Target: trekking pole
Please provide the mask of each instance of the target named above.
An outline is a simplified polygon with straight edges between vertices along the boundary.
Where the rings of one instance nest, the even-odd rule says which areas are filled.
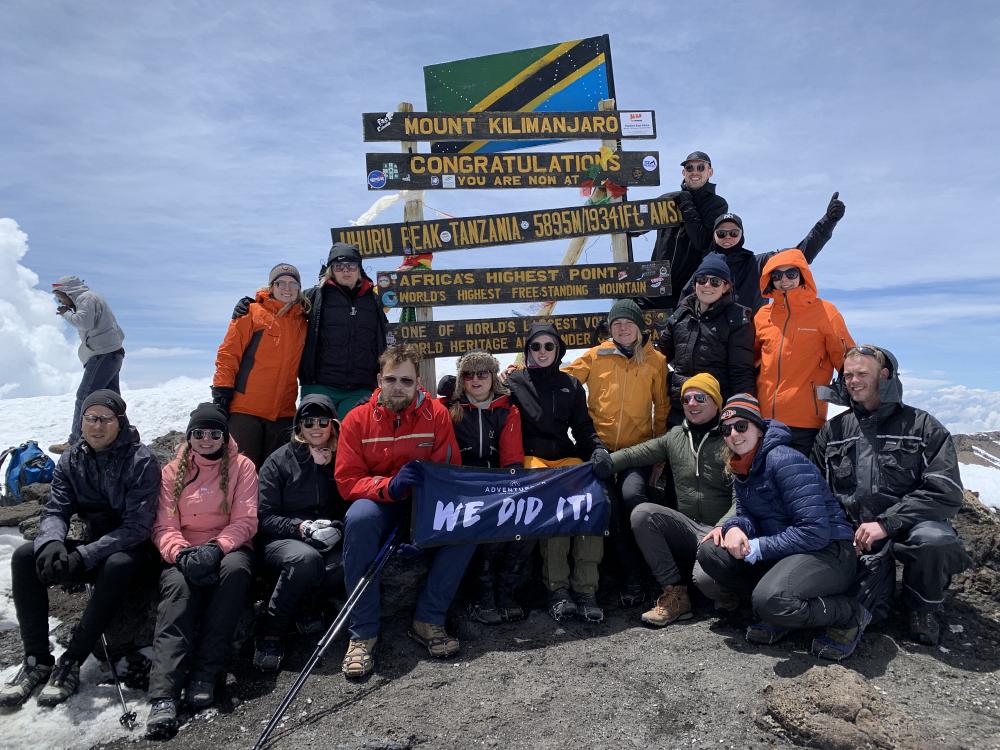
[[[119,720],[121,725],[131,731],[135,727],[137,716],[136,711],[130,711],[125,698],[122,686],[115,664],[110,656],[108,643],[104,632],[102,631],[100,638],[104,654],[117,689],[118,696],[122,706],[123,713]],[[93,586],[87,582],[86,587],[88,594],[88,598],[92,598],[93,592]]]
[[[335,619],[318,643],[312,655],[273,714],[252,749],[261,750],[317,664],[326,650],[338,634],[356,604],[374,578],[382,568],[396,546],[397,527],[392,532],[349,596]]]

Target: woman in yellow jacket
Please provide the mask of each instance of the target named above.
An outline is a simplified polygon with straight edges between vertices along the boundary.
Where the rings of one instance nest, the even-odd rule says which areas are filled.
[[[665,433],[669,408],[666,358],[652,346],[641,310],[634,301],[626,299],[614,303],[608,317],[612,338],[588,351],[563,369],[587,386],[589,411],[598,435],[610,452],[635,445]],[[644,563],[632,535],[629,520],[631,512],[637,505],[649,501],[646,490],[650,467],[638,467],[619,473],[615,479],[616,494],[612,530],[620,575],[620,599],[623,606],[633,606],[643,600]]]
[[[268,287],[259,290],[247,314],[232,320],[216,356],[216,369],[211,390],[213,401],[229,413],[228,428],[241,453],[251,459],[258,469],[271,452],[287,442],[296,408],[297,376],[306,336],[306,315],[309,303],[302,295],[299,271],[290,264],[280,263],[270,271]]]

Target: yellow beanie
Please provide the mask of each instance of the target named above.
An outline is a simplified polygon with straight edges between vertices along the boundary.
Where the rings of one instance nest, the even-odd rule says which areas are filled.
[[[717,379],[712,375],[708,373],[699,373],[685,380],[681,388],[681,396],[683,397],[685,391],[690,388],[696,388],[707,394],[715,403],[718,408],[721,408],[723,401],[720,385]]]

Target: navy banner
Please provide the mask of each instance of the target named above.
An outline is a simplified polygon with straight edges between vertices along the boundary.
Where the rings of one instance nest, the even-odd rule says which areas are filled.
[[[604,535],[608,526],[610,506],[603,484],[595,477],[589,463],[559,469],[486,469],[420,462],[423,479],[413,490],[412,541],[421,548],[451,544],[497,542],[519,539],[580,535]]]

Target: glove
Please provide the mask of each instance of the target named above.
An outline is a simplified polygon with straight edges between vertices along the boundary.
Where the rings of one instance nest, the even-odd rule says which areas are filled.
[[[60,582],[63,570],[67,562],[68,555],[67,550],[63,542],[55,540],[46,543],[36,555],[36,569],[39,579],[48,586],[53,585]]]
[[[70,311],[71,308],[65,305],[59,305],[56,311],[58,315],[62,315]]]
[[[748,543],[751,551],[743,558],[746,563],[754,564],[761,559],[760,544],[758,537],[757,538],[749,539]]]
[[[65,583],[80,580],[86,569],[84,561],[81,554],[77,549],[68,554],[66,561],[63,565],[61,583]]]
[[[233,308],[232,319],[235,320],[248,314],[250,304],[254,302],[254,298],[248,297],[242,297]]]
[[[418,463],[415,461],[410,461],[404,465],[390,481],[388,488],[389,494],[393,499],[398,501],[404,499],[412,487],[420,481],[421,475]]]
[[[683,189],[676,194],[675,201],[679,207],[684,204],[693,204],[693,196],[687,189]]]
[[[611,477],[614,473],[614,465],[610,454],[605,448],[597,448],[592,454],[590,459],[595,476],[599,479],[603,480]]]
[[[844,202],[839,199],[839,192],[834,192],[826,210],[826,218],[834,222],[838,221],[844,216],[846,209]]]
[[[234,388],[218,386],[211,386],[212,402],[222,408],[228,413],[230,404],[234,394]]]
[[[339,522],[322,519],[307,521],[302,524],[303,537],[311,546],[324,553],[334,548],[342,540],[342,533]]]
[[[187,580],[195,586],[210,586],[215,584],[219,581],[218,569],[224,554],[215,542],[200,545],[186,548],[177,553],[176,563]]]

